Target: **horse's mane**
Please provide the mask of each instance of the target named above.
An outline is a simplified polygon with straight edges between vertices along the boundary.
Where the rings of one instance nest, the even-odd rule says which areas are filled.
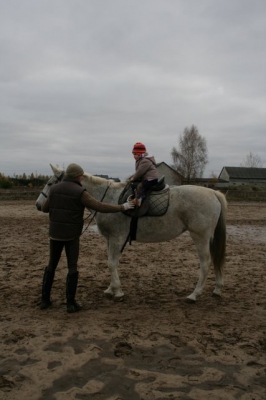
[[[107,183],[107,181],[110,185],[110,187],[123,187],[125,186],[125,182],[115,182],[115,181],[111,179],[107,179],[97,176],[92,175],[88,173],[84,173],[84,178],[82,179],[86,180],[86,179],[91,182],[96,184]]]

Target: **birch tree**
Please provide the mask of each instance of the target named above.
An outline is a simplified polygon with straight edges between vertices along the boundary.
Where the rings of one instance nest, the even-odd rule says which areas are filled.
[[[243,163],[240,164],[241,167],[252,168],[262,168],[263,166],[263,164],[259,155],[255,154],[254,154],[251,152],[249,152],[249,153],[244,159]]]
[[[172,167],[184,177],[187,183],[188,183],[193,179],[202,177],[205,167],[208,162],[208,158],[207,143],[205,138],[199,134],[198,130],[196,126],[192,125],[191,128],[185,128],[183,132],[179,138],[179,148],[173,147],[171,154],[173,162]]]

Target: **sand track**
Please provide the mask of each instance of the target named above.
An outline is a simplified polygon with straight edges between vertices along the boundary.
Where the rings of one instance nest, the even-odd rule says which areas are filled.
[[[132,246],[127,246],[122,256],[119,271],[126,299],[118,304],[104,297],[103,292],[109,284],[109,274],[106,264],[105,240],[93,229],[86,231],[81,240],[81,254],[79,262],[80,279],[77,298],[84,304],[84,310],[74,315],[68,315],[65,310],[65,282],[66,272],[65,257],[60,261],[53,289],[54,308],[42,312],[38,308],[42,275],[48,257],[47,216],[36,211],[32,201],[1,201],[0,206],[1,279],[0,342],[0,399],[13,400],[39,399],[46,400],[59,399],[132,400],[193,399],[212,400],[229,399],[257,400],[266,398],[266,256],[266,203],[229,203],[228,218],[228,235],[225,278],[225,285],[221,299],[210,297],[214,286],[214,274],[210,271],[205,290],[195,305],[187,304],[184,299],[194,288],[198,275],[198,262],[193,243],[188,234],[166,243],[144,245],[133,242]]]

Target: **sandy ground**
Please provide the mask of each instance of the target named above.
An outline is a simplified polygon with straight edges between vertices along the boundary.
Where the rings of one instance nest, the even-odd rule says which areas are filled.
[[[228,233],[225,281],[222,299],[210,297],[214,286],[214,274],[210,271],[204,293],[195,304],[189,304],[185,300],[195,286],[198,276],[198,264],[194,246],[188,234],[166,243],[142,245],[135,242],[126,248],[122,256],[119,271],[125,295],[124,301],[118,303],[104,297],[103,292],[108,286],[110,280],[106,262],[106,249],[104,240],[93,227],[85,232],[81,239],[81,254],[79,264],[80,278],[77,297],[83,304],[85,310],[75,314],[66,314],[65,296],[66,260],[64,255],[58,267],[52,294],[54,304],[51,309],[42,311],[38,308],[43,270],[48,258],[47,215],[37,212],[33,201],[1,201],[0,206],[0,266],[1,281],[0,296],[0,399],[15,400],[89,399],[98,400],[160,400],[164,399],[201,400],[236,399],[251,400],[266,399],[266,278],[265,274],[266,236],[266,203],[229,203],[228,216]]]

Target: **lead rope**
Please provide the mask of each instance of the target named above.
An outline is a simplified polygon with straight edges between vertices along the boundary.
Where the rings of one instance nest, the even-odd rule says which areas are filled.
[[[90,218],[90,222],[89,220],[88,224],[81,234],[80,236],[83,235],[83,234],[89,227],[91,223],[95,217],[97,213],[97,212],[96,210],[93,214],[93,216],[92,213],[91,213],[82,221],[85,222],[92,214],[91,220]],[[101,203],[105,197],[110,186],[110,182],[109,184],[108,182],[107,187],[100,201]]]

